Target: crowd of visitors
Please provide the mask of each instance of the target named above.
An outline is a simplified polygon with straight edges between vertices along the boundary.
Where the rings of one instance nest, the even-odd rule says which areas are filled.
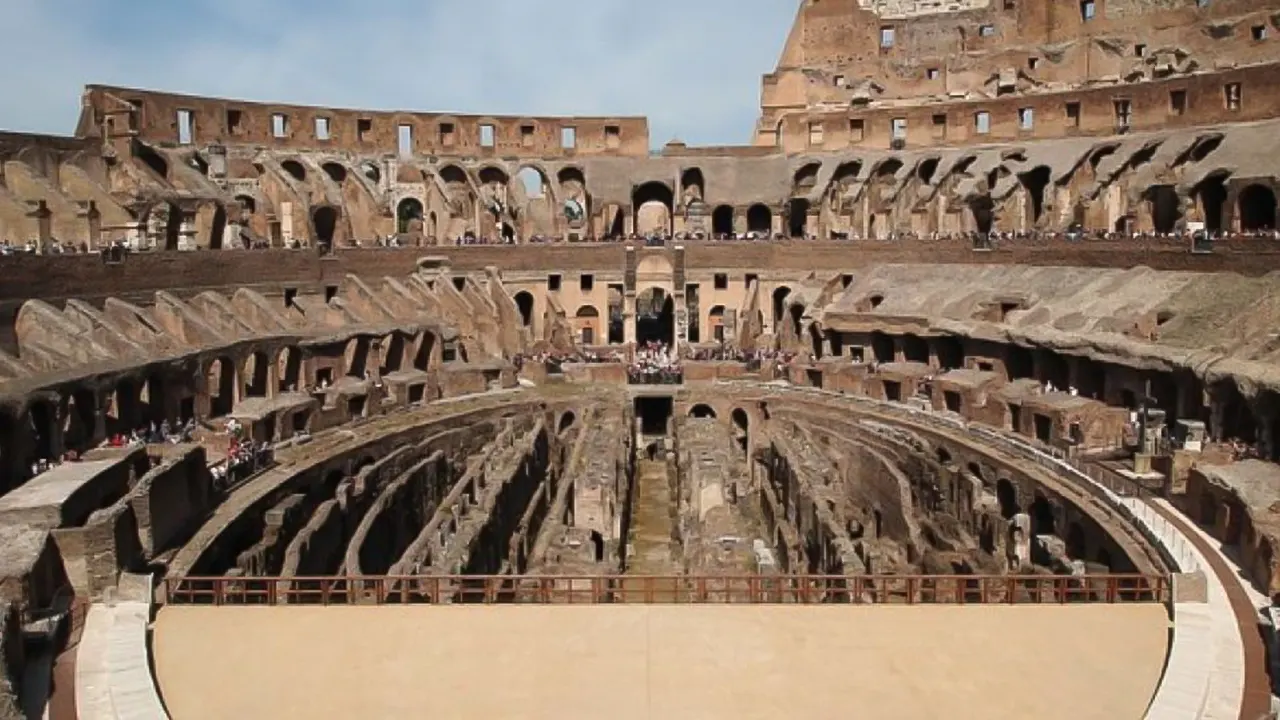
[[[183,426],[171,425],[166,418],[159,424],[153,422],[148,426],[133,430],[128,436],[118,432],[107,439],[106,445],[110,447],[137,447],[148,444],[178,444],[192,441],[195,429],[195,419],[189,419]]]
[[[233,418],[226,423],[226,430],[229,436],[226,459],[211,466],[210,470],[213,477],[215,489],[224,491],[272,464],[274,460],[274,448],[270,443],[257,441],[247,437],[245,426]]]
[[[633,360],[628,369],[628,379],[631,384],[655,384],[662,385],[681,384],[683,380],[683,370],[678,356],[669,346],[660,342],[648,342],[636,348]]]

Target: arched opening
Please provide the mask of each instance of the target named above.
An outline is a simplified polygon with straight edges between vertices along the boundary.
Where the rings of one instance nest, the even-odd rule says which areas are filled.
[[[531,293],[524,291],[520,291],[513,297],[521,316],[522,325],[525,327],[531,327],[533,321],[534,299]]]
[[[786,286],[780,286],[774,290],[772,295],[773,309],[773,313],[772,318],[776,333],[786,310],[786,300],[792,290]]]
[[[925,184],[929,184],[935,174],[939,164],[939,158],[928,158],[920,163],[917,169],[917,175],[921,182]]]
[[[1079,523],[1074,521],[1069,523],[1065,549],[1068,557],[1074,560],[1083,560],[1087,558],[1087,550],[1085,534]]]
[[[930,357],[928,343],[923,339],[915,335],[909,334],[903,335],[903,354],[906,361],[928,364]]]
[[[530,199],[539,199],[544,197],[545,193],[545,186],[544,179],[541,173],[534,168],[526,166],[519,170],[516,175],[516,179],[519,181],[525,192],[526,197]]]
[[[793,177],[793,187],[797,192],[804,191],[810,191],[816,186],[818,174],[822,164],[815,162],[810,162],[799,168]]]
[[[756,204],[748,207],[747,218],[747,227],[749,232],[767,235],[771,234],[772,222],[772,212],[768,207],[762,204]]]
[[[500,168],[493,166],[488,166],[481,168],[477,176],[481,185],[495,185],[505,187],[509,182],[509,178],[505,171]]]
[[[1005,520],[1010,520],[1021,511],[1020,507],[1017,501],[1017,495],[1016,490],[1012,482],[1004,478],[997,480],[996,493],[1001,515]]]
[[[637,343],[642,344],[652,342],[674,345],[674,299],[662,289],[654,287],[646,290],[638,296],[636,301],[635,332]]]
[[[135,139],[132,143],[133,155],[144,162],[146,166],[162,178],[167,179],[168,169],[168,162],[157,152],[152,148],[144,143],[140,142]]]
[[[1051,503],[1040,492],[1036,494],[1030,509],[1032,536],[1049,535],[1056,535],[1056,521]]]
[[[302,355],[299,348],[290,346],[282,349],[277,359],[277,370],[279,378],[278,386],[280,392],[295,392],[301,390],[301,377]]]
[[[945,447],[939,446],[935,450],[935,455],[939,465],[948,466],[952,463],[952,456],[948,450]]]
[[[674,199],[672,189],[662,182],[651,181],[636,187],[632,194],[632,206],[634,210],[634,226],[636,233],[642,235],[653,234],[670,235],[672,231],[672,220],[674,208]]]
[[[215,207],[210,233],[209,242],[210,249],[215,250],[219,250],[223,248],[223,243],[227,225],[227,216],[226,211],[223,205],[219,204]]]
[[[381,179],[381,171],[375,163],[371,162],[365,162],[360,167],[361,173],[369,180],[374,183],[379,183]]]
[[[1168,185],[1158,185],[1147,189],[1146,196],[1152,217],[1154,230],[1159,233],[1173,233],[1181,217],[1180,202],[1175,188]]]
[[[596,344],[599,334],[599,313],[595,306],[580,306],[575,315],[578,326],[579,343],[583,346],[590,346]]]
[[[1227,198],[1227,193],[1223,178],[1220,174],[1205,179],[1198,184],[1191,194],[1197,201],[1206,230],[1212,232],[1220,232],[1224,229],[1223,216],[1223,211]]]
[[[69,448],[80,450],[85,449],[89,443],[93,441],[96,423],[97,411],[96,395],[92,390],[82,389],[74,391],[68,400],[67,419],[64,429],[64,445]]]
[[[28,421],[36,459],[55,460],[55,419],[57,415],[56,409],[52,403],[43,400],[32,403],[28,411]]]
[[[385,375],[398,372],[402,369],[405,355],[405,340],[403,335],[397,332],[384,339],[383,346],[383,357],[380,369],[380,374]]]
[[[346,168],[340,164],[335,162],[327,162],[322,165],[322,169],[333,182],[340,184],[345,181],[347,174]]]
[[[138,407],[139,393],[133,382],[123,379],[116,387],[111,400],[107,420],[107,430],[108,434],[127,433],[137,428],[139,418]]]
[[[794,198],[789,201],[787,214],[788,224],[788,233],[790,238],[802,238],[807,236],[808,232],[807,224],[810,207],[809,200],[802,198]]]
[[[604,539],[600,532],[593,530],[590,533],[590,538],[592,543],[595,562],[599,563],[604,561],[605,557],[605,544]]]
[[[315,231],[315,239],[318,244],[326,246],[332,245],[337,225],[338,213],[333,207],[323,206],[315,209],[312,214]]]
[[[1031,212],[1030,216],[1033,223],[1039,223],[1045,208],[1045,190],[1049,183],[1051,176],[1050,168],[1046,166],[1039,166],[1031,171],[1018,176],[1019,181],[1026,190]]]
[[[893,339],[884,333],[876,332],[871,333],[871,342],[873,354],[875,361],[879,363],[890,363],[895,361],[895,345]]]
[[[568,411],[561,415],[557,427],[557,433],[562,434],[573,426],[576,420],[576,416],[574,412]]]
[[[731,235],[734,231],[734,210],[732,206],[726,205],[721,205],[714,208],[712,215],[712,233],[717,236],[722,235]]]
[[[708,325],[711,332],[711,336],[715,342],[722,343],[726,342],[724,321],[725,307],[721,305],[716,305],[709,310],[708,317]]]
[[[165,229],[165,249],[170,251],[179,249],[179,243],[182,236],[183,212],[175,205],[167,205],[168,211],[166,218]]]
[[[435,335],[429,332],[424,332],[419,340],[413,363],[416,370],[423,371],[429,370],[435,344]]]
[[[705,185],[703,175],[699,168],[690,168],[682,173],[681,180],[682,204],[687,207],[692,201],[705,199]]]
[[[424,208],[422,202],[416,198],[409,197],[403,199],[398,203],[396,212],[398,232],[402,234],[410,232],[410,226],[414,221],[421,222],[424,215]]]
[[[346,375],[361,379],[365,377],[367,370],[371,343],[368,337],[361,336],[352,339],[348,342],[345,354],[347,369]]]
[[[689,412],[689,416],[695,418],[716,418],[717,415],[712,407],[706,404],[697,404],[692,407]]]
[[[964,351],[962,342],[954,336],[943,336],[935,339],[934,343],[940,368],[945,371],[962,368],[964,364]]]
[[[248,358],[244,372],[245,382],[243,393],[243,397],[266,397],[268,393],[269,379],[269,361],[266,353],[262,351],[256,351]]]
[[[1248,186],[1241,191],[1238,198],[1238,209],[1240,220],[1240,230],[1247,231],[1276,230],[1276,218],[1277,202],[1274,192],[1268,187],[1258,184]]]
[[[295,160],[287,160],[281,163],[281,168],[286,172],[294,179],[299,182],[304,182],[306,178],[306,171],[302,164]]]
[[[809,325],[809,329],[811,348],[814,359],[821,359],[824,355],[824,345],[822,332],[817,323]]]
[[[735,429],[735,439],[738,444],[740,449],[744,456],[747,454],[749,446],[749,417],[743,408],[735,408],[731,414],[731,421]]]
[[[992,231],[994,220],[994,204],[990,197],[984,196],[970,200],[968,206],[973,219],[975,230],[979,233],[984,234],[988,234]]]
[[[252,216],[257,212],[256,202],[252,197],[245,195],[239,195],[235,197],[235,199],[239,206],[241,212],[241,216],[247,215]]]
[[[234,407],[235,381],[235,367],[229,358],[221,357],[211,363],[206,379],[210,403],[210,418],[218,418],[228,415]]]

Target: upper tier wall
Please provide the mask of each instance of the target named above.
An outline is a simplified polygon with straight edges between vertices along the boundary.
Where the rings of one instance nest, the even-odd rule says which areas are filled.
[[[191,96],[145,90],[91,85],[84,92],[77,136],[104,134],[115,137],[135,134],[144,140],[162,144],[250,144],[282,149],[302,149],[394,154],[400,150],[401,126],[410,128],[413,154],[476,157],[549,158],[593,156],[641,156],[649,154],[648,120],[641,117],[537,117],[483,116],[417,112],[338,109]],[[492,128],[492,144],[481,144],[483,127]],[[180,133],[180,113],[190,121],[190,133]],[[573,147],[565,147],[564,130],[571,130],[574,137]],[[327,140],[321,126],[327,125]],[[276,118],[284,118],[282,128]]]
[[[171,290],[184,297],[209,289],[239,287],[279,292],[285,287],[321,292],[326,285],[339,285],[348,273],[364,278],[397,277],[412,273],[423,256],[447,256],[458,271],[474,272],[497,266],[507,273],[536,272],[559,273],[623,270],[625,244],[568,244],[556,246],[486,246],[385,248],[344,250],[323,258],[314,252],[299,250],[135,253],[119,264],[106,264],[96,255],[43,256],[25,255],[0,256],[0,276],[11,280],[0,284],[0,313],[15,311],[24,300],[35,298],[55,302],[74,297],[95,303],[108,296],[146,301],[158,290]],[[1140,266],[1169,271],[1232,272],[1256,276],[1280,269],[1280,246],[1272,240],[1219,241],[1211,254],[1191,254],[1187,241],[1091,241],[1041,240],[1023,244],[1007,243],[992,251],[975,251],[965,240],[914,240],[851,242],[687,243],[685,260],[688,271],[722,268],[813,272],[828,276],[873,265],[901,263],[967,263],[1130,268]]]

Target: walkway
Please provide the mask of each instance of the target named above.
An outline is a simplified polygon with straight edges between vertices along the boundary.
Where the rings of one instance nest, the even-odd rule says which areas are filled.
[[[168,716],[158,694],[151,672],[148,643],[149,605],[145,602],[121,602],[114,605],[94,604],[89,609],[78,648],[75,671],[76,707],[80,720],[167,720]]]
[[[672,575],[681,572],[672,555],[673,531],[673,506],[670,490],[667,465],[665,460],[637,460],[636,479],[638,486],[632,511],[629,542],[631,552],[627,560],[627,575]]]

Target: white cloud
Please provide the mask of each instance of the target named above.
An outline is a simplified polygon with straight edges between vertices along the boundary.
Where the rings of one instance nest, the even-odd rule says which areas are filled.
[[[691,144],[747,143],[757,114],[760,76],[773,68],[796,10],[788,0],[469,0],[372,0],[362,3],[319,0],[0,0],[0,26],[17,29],[0,47],[0,66],[10,70],[0,81],[0,128],[69,134],[75,126],[82,85],[95,83],[142,87],[204,95],[346,107],[534,115],[647,115],[654,146],[676,136]]]

